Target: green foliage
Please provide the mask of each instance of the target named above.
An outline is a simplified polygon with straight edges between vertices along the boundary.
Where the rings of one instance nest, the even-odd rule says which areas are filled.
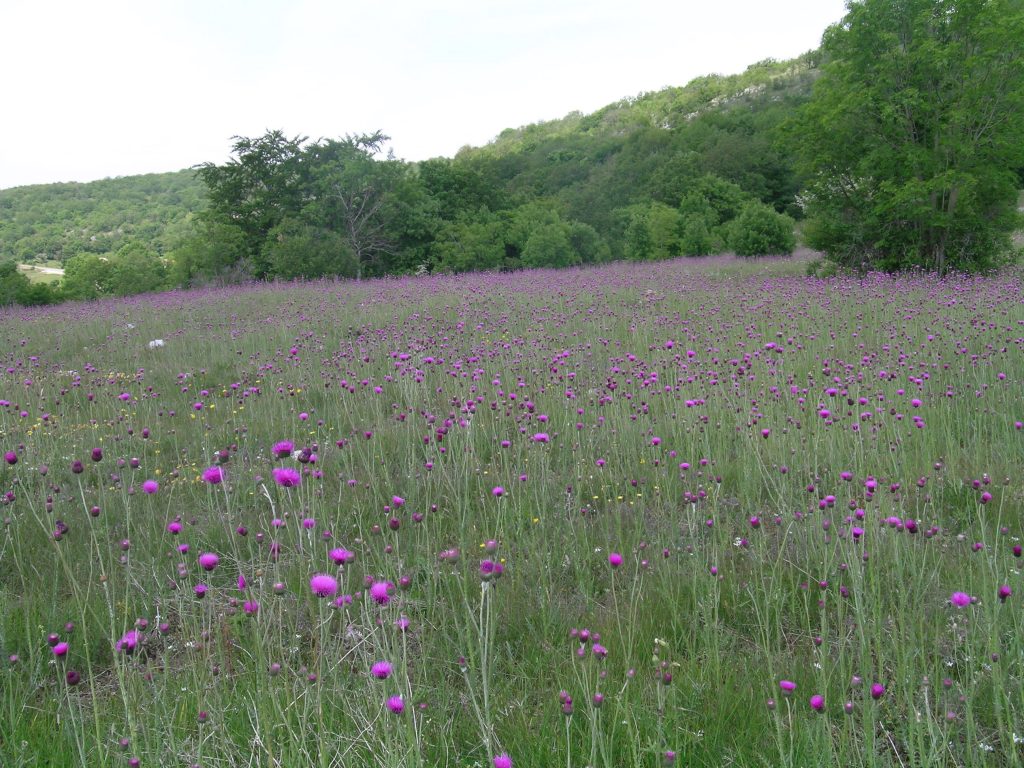
[[[125,296],[140,293],[160,290],[167,287],[168,271],[163,260],[141,243],[131,242],[122,246],[116,253],[106,256],[83,254],[72,258],[66,263],[64,276],[61,282],[60,293],[64,299],[85,300],[113,296]]]
[[[652,202],[633,206],[627,211],[628,219],[624,242],[624,251],[627,258],[634,261],[667,259],[680,254],[680,233],[684,219],[678,210],[662,203]]]
[[[827,62],[812,99],[788,128],[809,186],[804,198],[812,223],[807,230],[808,243],[827,251],[831,259],[850,267],[894,270],[913,266],[937,271],[981,269],[996,265],[1016,224],[1017,170],[1024,162],[1024,60],[1024,8],[1018,0],[909,0],[897,4],[884,0],[851,1],[846,18],[827,31],[822,48]]]
[[[793,219],[783,214],[779,214],[769,206],[755,202],[747,204],[736,218],[729,226],[729,237],[728,242],[732,250],[741,256],[776,255],[791,254],[796,244]]]
[[[157,254],[151,251],[142,243],[132,242],[124,245],[116,252],[110,262],[112,272],[110,287],[114,295],[125,296],[139,293],[156,291],[166,287],[167,277],[166,265]]]
[[[476,221],[461,221],[444,223],[441,228],[431,247],[431,257],[436,268],[442,271],[459,272],[496,269],[502,266],[506,251],[504,234],[506,226],[493,215]]]
[[[691,256],[699,256],[712,254],[721,249],[721,239],[712,234],[712,228],[709,224],[709,217],[699,212],[694,212],[683,215],[681,222],[681,232],[679,242],[680,251],[682,255]]]
[[[65,273],[61,285],[61,291],[63,298],[71,300],[89,300],[113,294],[113,266],[108,258],[89,254],[83,254],[70,258],[65,265]]]
[[[30,283],[27,277],[18,271],[16,262],[9,260],[0,263],[0,306],[6,306],[17,303],[21,303],[19,299],[30,289]]]
[[[312,278],[331,276],[354,277],[357,272],[356,257],[345,240],[339,233],[291,218],[287,218],[271,231],[262,248],[262,257],[274,275],[283,279]]]
[[[104,254],[113,252],[130,240],[141,242],[154,252],[162,254],[169,250],[167,235],[205,204],[203,184],[192,170],[170,173],[141,175],[92,182],[37,185],[0,190],[0,258],[32,263],[54,260],[62,262],[81,253]]]
[[[170,270],[172,282],[177,285],[190,286],[216,281],[233,282],[251,277],[250,263],[243,230],[232,222],[205,215],[191,224],[191,228],[174,250],[170,251],[171,266]]]
[[[522,252],[522,265],[529,267],[565,267],[580,263],[581,259],[574,250],[569,238],[569,229],[566,225],[559,223],[547,223],[535,228],[529,236]]]

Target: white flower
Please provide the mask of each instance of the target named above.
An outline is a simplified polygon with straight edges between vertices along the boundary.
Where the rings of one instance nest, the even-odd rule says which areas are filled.
[[[148,349],[154,349],[164,347],[165,343],[163,339],[153,339],[148,344]]]

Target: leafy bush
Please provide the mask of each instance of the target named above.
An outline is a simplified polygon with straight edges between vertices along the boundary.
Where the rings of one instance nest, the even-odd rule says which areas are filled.
[[[746,256],[791,254],[796,244],[794,229],[795,223],[789,216],[777,213],[772,207],[759,203],[748,203],[729,227],[729,245],[738,255]]]

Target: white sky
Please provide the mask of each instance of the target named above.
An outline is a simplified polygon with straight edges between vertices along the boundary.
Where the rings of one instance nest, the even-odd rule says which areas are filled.
[[[825,27],[845,15],[844,0],[397,0],[381,2],[341,0],[76,0],[0,0],[0,187],[178,170],[204,161],[225,162],[234,135],[257,136],[272,128],[316,138],[384,130],[397,156],[409,160],[454,155],[462,145],[482,145],[507,128],[560,117],[573,110],[590,112],[623,97],[684,83],[701,74],[738,72],[761,58],[791,58],[817,46]]]

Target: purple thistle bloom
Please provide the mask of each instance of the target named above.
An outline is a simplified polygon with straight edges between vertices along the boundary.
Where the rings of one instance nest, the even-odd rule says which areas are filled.
[[[333,577],[326,574],[315,574],[310,581],[310,587],[313,593],[319,597],[332,597],[338,592],[338,581]]]
[[[971,604],[971,596],[964,592],[957,591],[952,593],[949,599],[951,604],[957,607],[965,607]]]
[[[128,630],[115,645],[115,650],[129,655],[133,653],[136,649],[141,637],[137,630]]]
[[[390,592],[391,585],[386,582],[374,582],[369,589],[370,596],[373,601],[380,605],[385,605],[389,603],[391,599]]]
[[[512,760],[507,753],[502,753],[492,759],[494,768],[512,768],[513,764]]]
[[[277,467],[272,470],[272,474],[276,483],[282,487],[289,488],[298,486],[301,482],[301,477],[299,472],[293,468],[287,467]]]
[[[354,561],[355,557],[355,553],[343,548],[336,548],[331,550],[328,554],[331,560],[337,565],[341,565],[348,564]]]
[[[1008,585],[1004,584],[998,588],[997,595],[1000,601],[1004,601],[1008,598],[1012,596],[1012,588]]]
[[[197,598],[202,599],[208,591],[207,585],[201,583],[194,586],[194,592]]]
[[[885,685],[878,683],[873,683],[870,689],[870,694],[873,699],[878,700],[884,695],[885,691]]]
[[[371,675],[375,678],[381,680],[387,679],[392,674],[393,668],[390,662],[386,661],[378,661],[371,666]]]
[[[809,702],[812,709],[816,712],[823,712],[825,704],[824,697],[819,694],[811,696]]]
[[[18,459],[16,452],[12,451],[7,451],[4,456],[6,463],[10,465],[13,465],[17,463]]]
[[[492,494],[495,498],[499,498],[504,495],[505,489],[501,486],[495,486],[492,490]]]
[[[787,696],[791,695],[796,689],[796,683],[788,680],[781,680],[779,683],[780,690],[781,688],[782,695]]]
[[[63,657],[67,655],[69,648],[69,644],[66,642],[57,642],[52,648],[52,652],[54,656],[59,657]]]
[[[294,445],[291,441],[285,440],[284,441],[280,441],[274,444],[272,451],[275,457],[279,459],[286,458],[291,455],[294,449]]]
[[[206,571],[213,571],[219,563],[219,557],[213,553],[201,553],[198,558],[198,562],[202,569]]]
[[[608,556],[608,561],[611,567],[615,569],[621,566],[623,562],[623,558],[621,554],[616,552],[611,552]]]
[[[386,703],[387,708],[394,714],[402,714],[405,709],[405,702],[401,695],[397,695],[389,698]]]
[[[218,466],[212,466],[203,471],[202,476],[202,480],[207,483],[213,485],[220,484],[224,478],[223,470]]]
[[[146,493],[151,495],[157,493],[159,489],[159,484],[156,480],[148,479],[142,483],[142,490]]]

